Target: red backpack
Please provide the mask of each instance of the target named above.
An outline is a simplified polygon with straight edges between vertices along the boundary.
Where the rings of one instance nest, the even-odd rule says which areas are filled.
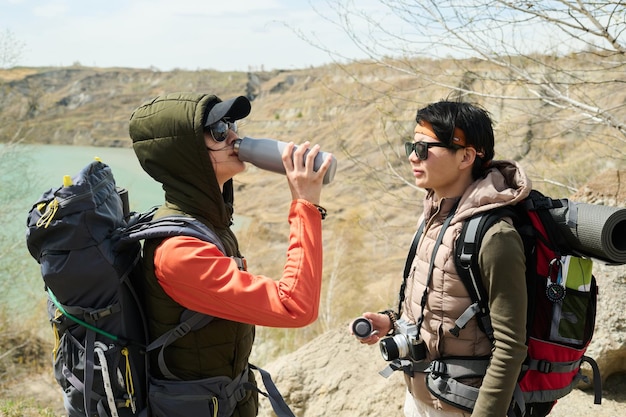
[[[525,200],[514,206],[509,206],[479,214],[466,221],[457,242],[455,258],[456,268],[477,308],[476,316],[482,329],[493,342],[493,331],[490,326],[487,294],[483,286],[478,263],[478,253],[482,239],[489,228],[503,217],[510,217],[522,239],[526,258],[526,282],[528,299],[526,343],[528,347],[527,357],[523,364],[516,392],[509,415],[546,415],[558,400],[571,392],[581,379],[589,382],[580,369],[582,362],[588,362],[592,366],[595,396],[594,403],[601,404],[601,379],[596,361],[584,355],[594,333],[598,289],[596,280],[592,273],[592,260],[576,253],[561,230],[551,211],[567,208],[568,201],[551,199],[534,190]],[[466,324],[459,321],[451,332],[456,335]]]

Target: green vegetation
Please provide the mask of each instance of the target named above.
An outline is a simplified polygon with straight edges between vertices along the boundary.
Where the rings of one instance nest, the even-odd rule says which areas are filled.
[[[13,400],[6,400],[0,399],[0,414],[4,417],[57,417],[60,415],[48,408],[37,405],[35,399]]]
[[[30,375],[50,370],[49,354],[52,342],[41,337],[45,321],[40,319],[44,314],[38,314],[27,307],[37,305],[36,301],[28,300],[28,295],[22,294],[28,286],[23,284],[23,280],[29,275],[29,271],[38,271],[26,257],[25,245],[21,234],[23,222],[15,222],[15,215],[25,220],[22,203],[31,184],[27,175],[28,157],[23,151],[13,143],[0,144],[0,180],[2,184],[2,193],[0,193],[0,205],[4,208],[0,213],[0,223],[4,225],[0,230],[0,250],[3,255],[0,264],[0,292],[3,302],[0,308],[0,399],[0,416],[36,416],[49,417],[53,416],[52,411],[36,404],[36,399],[22,394],[19,388]],[[46,307],[42,303],[39,310],[43,313]]]
[[[53,341],[41,339],[40,333],[41,325],[36,319],[18,319],[16,314],[3,308],[0,312],[0,415],[4,417],[18,416],[23,417],[51,417],[55,415],[54,411],[46,407],[45,399],[54,395],[54,391],[43,392],[42,398],[34,397],[30,392],[23,390],[33,385],[32,378],[41,374],[52,375],[50,356]]]

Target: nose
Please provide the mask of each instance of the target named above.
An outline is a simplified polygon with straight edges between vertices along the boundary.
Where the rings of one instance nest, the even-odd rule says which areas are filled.
[[[228,129],[228,131],[226,141],[228,144],[232,144],[235,140],[239,138],[238,134],[234,131],[232,129]]]

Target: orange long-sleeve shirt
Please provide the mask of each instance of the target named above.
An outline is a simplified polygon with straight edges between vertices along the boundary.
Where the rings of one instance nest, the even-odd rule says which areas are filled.
[[[321,216],[314,204],[304,200],[294,200],[291,204],[288,218],[290,229],[287,256],[282,278],[277,281],[271,278],[239,270],[235,261],[225,255],[213,244],[189,236],[176,236],[164,240],[155,251],[154,260],[156,277],[166,293],[178,303],[189,309],[217,317],[250,324],[274,327],[302,327],[314,322],[318,315],[322,278],[323,262]]]

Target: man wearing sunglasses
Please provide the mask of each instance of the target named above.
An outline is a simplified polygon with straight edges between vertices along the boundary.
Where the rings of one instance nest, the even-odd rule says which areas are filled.
[[[165,348],[164,360],[175,378],[200,384],[207,378],[216,377],[241,378],[255,386],[255,377],[247,368],[255,333],[255,325],[290,328],[307,326],[317,318],[322,278],[322,220],[327,212],[319,205],[324,175],[332,162],[329,157],[316,172],[312,165],[320,147],[306,142],[295,149],[293,142],[287,145],[282,158],[292,199],[288,215],[290,227],[288,250],[282,276],[277,280],[248,271],[232,228],[234,192],[233,177],[246,169],[233,149],[237,134],[237,121],[249,115],[252,106],[247,98],[242,96],[224,101],[212,94],[175,93],[156,97],[137,108],[131,116],[129,128],[134,150],[144,170],[163,185],[165,202],[155,214],[155,218],[175,214],[193,217],[214,231],[223,245],[224,252],[214,244],[190,236],[178,236],[145,241],[144,252],[146,281],[143,295],[148,315],[150,339],[154,340],[179,323],[181,315],[189,309],[215,317],[210,323],[189,333]],[[257,391],[247,389],[238,395],[232,416],[251,417],[257,415],[258,404]],[[160,373],[160,359],[157,353],[150,355],[152,378],[171,381],[175,379]],[[220,410],[209,409],[211,401],[205,400],[207,409],[201,415],[223,415],[223,403]],[[185,415],[185,396],[181,396],[178,415]]]
[[[413,140],[405,144],[405,150],[416,185],[427,191],[423,202],[424,210],[417,224],[424,227],[413,258],[407,260],[406,281],[400,292],[400,311],[387,310],[379,313],[367,312],[363,316],[371,321],[374,332],[368,337],[359,339],[362,343],[373,344],[382,338],[399,332],[398,322],[414,324],[416,345],[422,344],[421,357],[410,359],[427,364],[434,359],[454,357],[491,359],[484,377],[464,378],[463,383],[480,389],[472,412],[464,411],[455,401],[467,392],[450,390],[460,397],[435,395],[427,385],[425,370],[405,363],[403,367],[408,390],[404,408],[406,417],[459,417],[463,416],[506,417],[522,363],[525,357],[526,311],[525,263],[521,238],[508,219],[500,221],[490,228],[480,246],[479,262],[485,287],[488,292],[491,319],[495,340],[493,344],[479,327],[475,316],[456,335],[449,331],[462,314],[468,310],[472,302],[455,268],[454,248],[464,220],[480,212],[517,203],[529,195],[531,182],[517,163],[509,161],[494,161],[494,137],[491,120],[487,112],[476,105],[461,102],[439,101],[417,111]]]

